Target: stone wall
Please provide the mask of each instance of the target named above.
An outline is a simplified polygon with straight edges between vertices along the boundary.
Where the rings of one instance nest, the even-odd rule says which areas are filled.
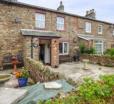
[[[23,38],[21,34],[20,33],[20,29],[29,29],[27,28],[31,29],[34,28],[35,21],[34,20],[34,10],[32,9],[13,5],[4,4],[0,4],[0,66],[2,65],[3,57],[7,55],[7,54],[11,54],[16,55],[19,51],[23,51]],[[15,22],[16,17],[17,18],[20,18],[21,22]]]
[[[101,55],[103,56],[93,55],[81,55],[81,60],[84,59],[89,59],[90,63],[97,64],[105,66],[113,67],[112,66],[114,67],[114,57],[109,56],[105,56]]]
[[[36,83],[39,82],[44,82],[54,80],[60,79],[60,77],[58,73],[51,72],[48,68],[48,67],[42,65],[44,64],[40,63],[42,62],[36,61],[30,58],[26,58],[25,60],[25,64],[26,70],[27,68],[30,72],[31,77]]]

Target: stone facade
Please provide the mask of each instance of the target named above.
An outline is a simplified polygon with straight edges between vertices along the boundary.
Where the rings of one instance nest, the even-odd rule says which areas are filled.
[[[87,19],[78,18],[78,34],[83,34],[90,35],[99,36],[105,39],[106,44],[105,48],[107,49],[111,48],[111,43],[113,46],[114,42],[114,38],[113,33],[114,28],[111,28],[111,24],[107,23],[99,22],[100,21],[96,21],[92,20],[94,21]],[[88,22],[92,24],[91,28],[92,27],[91,33],[86,33],[85,30],[85,22]],[[98,34],[98,26],[101,25],[103,26],[103,33],[102,34]]]
[[[30,29],[34,28],[35,21],[34,20],[34,10],[32,9],[27,8],[23,7],[21,7],[13,5],[4,4],[0,3],[0,66],[1,66],[4,55],[5,56],[10,53],[14,55],[18,53],[18,52],[23,50],[23,41],[24,43],[22,35],[20,33],[20,29],[25,28],[32,28]],[[16,17],[18,17],[22,19],[22,22],[20,23],[16,23],[15,21]]]
[[[98,29],[97,31],[98,25],[98,24],[102,24],[103,26],[103,35],[102,35],[106,40],[107,44],[107,48],[110,48],[114,41],[114,37],[112,35],[112,31],[110,28],[111,24],[109,23],[99,21],[85,18],[83,17],[70,14],[47,9],[33,6],[15,3],[5,3],[1,2],[0,5],[0,66],[2,66],[2,62],[3,58],[6,54],[10,53],[15,55],[16,54],[20,51],[22,51],[25,57],[33,57],[33,59],[38,60],[39,60],[39,50],[37,46],[39,45],[39,41],[40,41],[38,37],[22,36],[21,32],[19,31],[22,29],[34,29],[38,30],[35,26],[35,13],[40,13],[38,12],[45,14],[46,18],[46,25],[45,29],[42,30],[45,31],[51,31],[55,32],[61,36],[61,38],[59,39],[52,38],[50,41],[51,41],[51,65],[54,66],[58,66],[59,62],[59,58],[63,57],[64,56],[59,56],[59,43],[62,42],[69,42],[69,55],[66,55],[66,57],[72,57],[73,55],[73,48],[79,45],[77,35],[80,34],[86,34],[84,30],[85,30],[84,27],[86,21],[91,22],[92,24],[92,33],[90,34],[97,35],[98,35]],[[61,16],[64,17],[65,23],[65,30],[63,31],[57,31],[56,28],[56,18],[57,16]],[[31,48],[31,42],[33,42],[36,46]],[[33,56],[31,52],[31,51],[33,51]]]

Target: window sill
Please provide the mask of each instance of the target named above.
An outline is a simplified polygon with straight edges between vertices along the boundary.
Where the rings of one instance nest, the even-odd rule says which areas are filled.
[[[103,33],[98,33],[98,35],[103,35]]]
[[[89,32],[85,31],[85,33],[87,33],[91,34],[93,32]]]
[[[47,28],[41,28],[35,27],[35,29],[40,30],[45,30]]]
[[[59,56],[66,56],[70,54],[68,53],[64,54],[59,54]]]
[[[61,32],[65,32],[65,30],[57,30],[55,31]]]

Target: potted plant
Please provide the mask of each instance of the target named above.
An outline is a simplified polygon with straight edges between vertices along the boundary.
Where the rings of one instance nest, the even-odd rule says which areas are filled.
[[[27,85],[29,74],[28,70],[26,69],[22,69],[21,71],[17,72],[16,73],[16,78],[18,78],[19,87],[23,87]]]

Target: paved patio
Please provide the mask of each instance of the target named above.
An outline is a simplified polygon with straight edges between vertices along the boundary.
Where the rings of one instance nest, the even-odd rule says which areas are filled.
[[[88,64],[88,69],[86,70],[83,69],[84,65],[82,62],[78,63],[74,62],[70,63],[66,63],[60,64],[61,65],[57,68],[51,68],[49,69],[55,72],[58,72],[63,75],[67,78],[70,78],[77,83],[78,83],[82,82],[84,77],[91,77],[96,80],[97,79],[98,79],[100,75],[109,74],[114,74],[114,67],[106,67],[93,64]]]

